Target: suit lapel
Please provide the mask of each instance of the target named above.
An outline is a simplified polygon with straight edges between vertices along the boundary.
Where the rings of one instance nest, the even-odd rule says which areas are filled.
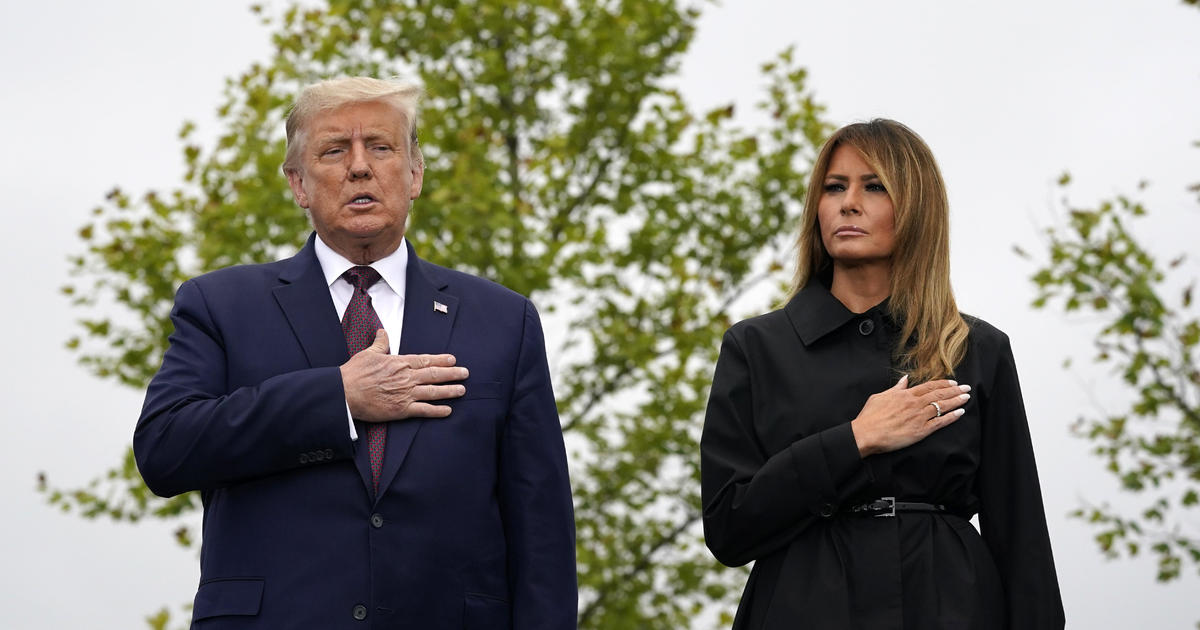
[[[440,354],[446,351],[458,308],[458,298],[443,292],[448,284],[439,269],[420,260],[416,255],[411,245],[406,242],[408,257],[403,315],[403,326],[398,354]],[[380,478],[380,496],[390,484],[401,467],[415,437],[426,421],[418,419],[408,419],[389,423],[383,467]]]
[[[303,249],[287,261],[279,277],[280,285],[273,289],[274,296],[302,347],[311,367],[322,367],[340,365],[349,358],[345,338],[322,271],[315,254],[313,243],[315,235],[310,237]]]
[[[279,277],[280,283],[273,291],[275,299],[282,309],[308,360],[310,367],[324,367],[341,365],[349,359],[345,337],[322,270],[314,249],[315,232],[309,238],[304,248],[286,263]],[[369,461],[366,456],[366,448],[356,445],[355,463],[366,488],[370,489],[371,479]],[[361,423],[356,423],[360,438],[365,436],[365,429]]]

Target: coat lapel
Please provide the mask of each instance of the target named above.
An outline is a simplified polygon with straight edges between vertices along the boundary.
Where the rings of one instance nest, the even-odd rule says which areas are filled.
[[[345,337],[322,270],[314,249],[315,232],[300,252],[286,262],[279,278],[281,284],[272,291],[303,349],[311,367],[339,366],[350,359]],[[356,445],[355,464],[366,488],[370,488],[371,481],[370,468],[365,446]],[[366,429],[358,422],[357,428],[362,444]]]
[[[313,234],[300,252],[286,262],[279,278],[281,284],[273,289],[274,296],[302,347],[311,367],[339,366],[349,358],[345,338],[322,271],[315,254]]]
[[[458,310],[458,297],[442,292],[449,285],[439,268],[424,262],[417,257],[411,245],[406,242],[408,253],[403,321],[398,354],[442,354],[447,349],[451,332]],[[408,419],[389,423],[383,467],[380,478],[380,496],[390,484],[401,467],[416,435],[426,420]]]

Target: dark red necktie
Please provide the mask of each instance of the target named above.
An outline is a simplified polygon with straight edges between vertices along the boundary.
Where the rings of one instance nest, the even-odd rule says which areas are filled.
[[[370,266],[354,266],[341,276],[356,288],[341,321],[349,352],[351,356],[367,348],[373,343],[376,333],[383,326],[371,304],[371,298],[367,291],[382,276]],[[367,424],[367,444],[374,492],[377,494],[386,441],[386,423],[372,422]]]

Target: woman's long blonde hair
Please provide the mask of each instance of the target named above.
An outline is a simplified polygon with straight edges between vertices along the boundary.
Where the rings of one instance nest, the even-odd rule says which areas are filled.
[[[798,258],[792,296],[816,278],[830,279],[833,263],[823,243],[818,222],[818,207],[825,177],[835,149],[844,144],[856,149],[881,180],[893,201],[895,216],[895,243],[891,261],[889,313],[902,328],[894,355],[895,366],[909,374],[911,384],[949,376],[965,355],[968,327],[957,308],[950,282],[949,259],[949,207],[944,181],[930,149],[918,135],[903,124],[891,120],[876,119],[869,122],[852,124],[839,129],[826,141],[813,167],[797,242]]]

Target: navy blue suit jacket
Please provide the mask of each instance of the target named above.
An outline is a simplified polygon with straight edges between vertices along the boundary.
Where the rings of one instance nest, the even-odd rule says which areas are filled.
[[[175,327],[161,368],[151,382],[133,440],[137,464],[149,488],[163,497],[199,489],[204,505],[201,577],[193,608],[193,629],[271,628],[574,629],[577,605],[573,514],[564,447],[549,376],[540,321],[530,301],[496,284],[419,260],[410,247],[400,354],[451,353],[470,371],[465,396],[449,403],[453,412],[445,419],[412,419],[389,423],[379,495],[372,497],[365,440],[351,441],[339,366],[349,359],[342,329],[310,239],[295,257],[273,263],[226,268],[189,280],[180,287],[171,316]]]

